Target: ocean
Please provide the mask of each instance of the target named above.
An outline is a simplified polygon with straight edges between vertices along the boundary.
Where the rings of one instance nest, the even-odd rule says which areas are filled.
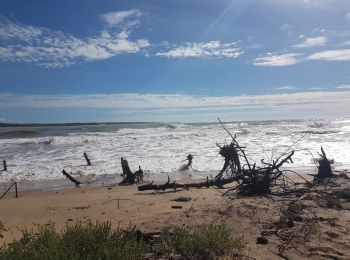
[[[207,176],[209,171],[214,174],[220,170],[223,164],[223,158],[218,154],[219,150],[217,144],[222,145],[226,142],[230,142],[230,138],[219,123],[188,124],[178,123],[112,123],[45,125],[0,126],[0,160],[7,160],[8,172],[0,172],[0,182],[17,181],[32,181],[51,180],[63,178],[62,169],[72,173],[86,176],[121,175],[120,157],[127,159],[132,170],[137,171],[139,164],[146,174],[146,179],[155,180],[165,179],[168,175],[176,179],[182,177],[178,170],[188,154],[194,155],[192,177],[202,178]],[[322,145],[328,156],[335,160],[335,166],[341,168],[350,168],[350,118],[336,119],[328,119],[265,121],[233,122],[224,124],[232,133],[237,135],[236,139],[241,145],[246,147],[246,152],[249,158],[259,164],[262,159],[270,162],[281,154],[289,150],[295,150],[294,163],[287,166],[295,169],[308,167],[315,171],[315,160]],[[83,152],[87,153],[92,163],[91,167],[87,166],[83,156]]]

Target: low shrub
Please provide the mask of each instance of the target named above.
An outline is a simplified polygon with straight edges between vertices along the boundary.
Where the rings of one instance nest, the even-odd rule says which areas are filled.
[[[22,231],[23,235],[21,239],[3,248],[0,252],[0,259],[19,259],[23,260],[30,259],[70,259],[74,260],[85,259],[138,259],[144,254],[144,247],[143,242],[138,239],[136,232],[132,229],[127,231],[117,230],[112,230],[110,222],[100,223],[95,223],[89,222],[85,225],[78,221],[75,225],[67,227],[60,233],[56,232],[53,224],[46,226],[39,226],[37,231],[32,230],[30,231],[26,230]]]
[[[29,260],[33,259],[40,260],[48,259],[53,260],[59,259],[69,260],[118,259],[125,260],[150,258],[155,260],[159,256],[170,258],[172,254],[187,259],[215,259],[219,256],[234,256],[240,253],[244,249],[245,243],[243,238],[234,238],[231,232],[225,224],[213,224],[195,229],[191,228],[175,227],[168,228],[163,230],[158,238],[150,240],[145,240],[140,231],[134,228],[112,230],[110,222],[99,222],[93,223],[90,221],[85,224],[78,222],[71,226],[69,226],[60,232],[56,231],[53,223],[44,226],[40,226],[35,230],[22,230],[22,239],[13,241],[11,244],[0,247],[0,259],[3,260]]]
[[[172,201],[181,202],[187,202],[191,201],[191,197],[190,197],[181,196],[176,198]]]
[[[298,221],[302,219],[301,215],[303,214],[303,207],[300,203],[296,202],[290,202],[287,207],[281,209],[280,220],[282,222],[287,222],[291,220],[294,221]]]
[[[154,247],[154,251],[159,255],[177,255],[187,259],[217,259],[218,256],[230,256],[232,257],[239,254],[245,248],[245,241],[241,238],[235,238],[225,224],[211,224],[204,227],[200,227],[192,230],[184,227],[171,227],[163,230],[161,235]]]
[[[5,228],[5,227],[3,223],[3,222],[0,221],[0,238],[3,238],[2,232],[7,230]]]

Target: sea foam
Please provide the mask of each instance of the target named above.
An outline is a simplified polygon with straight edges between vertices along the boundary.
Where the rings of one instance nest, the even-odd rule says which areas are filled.
[[[165,176],[178,174],[178,170],[186,156],[190,153],[194,155],[192,176],[199,177],[205,177],[210,172],[218,172],[223,164],[223,158],[218,154],[219,150],[216,144],[222,145],[230,141],[230,137],[218,123],[202,124],[137,124],[89,125],[69,127],[65,126],[51,126],[26,128],[23,136],[18,136],[23,129],[17,128],[0,129],[7,134],[0,136],[0,160],[5,159],[8,163],[8,172],[0,172],[0,183],[12,180],[42,180],[62,178],[61,172],[63,168],[78,175],[87,176],[110,174],[121,175],[120,157],[128,159],[131,169],[136,170],[140,165],[147,174],[147,179],[161,179]],[[349,148],[350,142],[350,120],[346,119],[332,120],[278,121],[262,121],[229,123],[225,126],[234,134],[237,134],[237,141],[243,146],[247,147],[246,152],[250,160],[259,164],[261,159],[271,161],[289,150],[296,150],[291,167],[315,167],[314,160],[322,145],[329,156],[335,160],[337,166],[345,167],[349,166],[350,154]],[[85,151],[91,160],[93,166],[87,167],[83,155]],[[11,135],[11,131],[16,131],[15,136]],[[33,136],[27,137],[30,132]]]

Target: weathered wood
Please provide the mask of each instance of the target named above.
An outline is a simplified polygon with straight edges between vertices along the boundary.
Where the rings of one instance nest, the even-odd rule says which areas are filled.
[[[141,166],[139,166],[139,170],[138,170],[134,173],[136,180],[134,180],[138,183],[143,182],[143,178],[144,174],[142,168],[141,170]]]
[[[0,198],[1,199],[10,191],[13,186],[15,187],[15,195],[17,199],[18,197],[18,195],[17,182],[14,182],[2,195]]]
[[[73,177],[63,169],[62,171],[63,175],[64,175],[72,182],[77,186],[79,186],[81,183]]]
[[[332,161],[328,159],[324,150],[322,146],[321,147],[321,152],[320,157],[318,160],[319,165],[318,166],[318,173],[314,176],[314,180],[317,181],[321,181],[326,179],[329,178],[331,178],[337,176],[333,174],[331,166]]]
[[[18,197],[18,191],[17,182],[15,182],[15,195],[17,199]]]
[[[128,161],[122,157],[121,158],[121,164],[123,172],[123,174],[121,176],[125,178],[118,184],[121,185],[128,185],[135,184],[136,180],[136,176],[135,175],[131,170],[129,166]]]
[[[181,161],[182,162],[187,161],[187,164],[183,165],[179,168],[179,171],[186,171],[190,169],[191,166],[192,168],[193,155],[191,154],[189,154],[185,160]]]
[[[7,165],[6,160],[3,160],[3,171],[7,171]]]
[[[88,157],[87,153],[85,151],[84,154],[83,154],[88,166],[91,166],[91,162],[89,158]]]
[[[219,154],[225,158],[225,162],[223,168],[215,178],[210,180],[207,178],[206,182],[195,183],[179,184],[175,182],[170,182],[170,177],[165,184],[155,185],[152,183],[143,185],[138,187],[138,191],[153,190],[161,190],[172,189],[175,191],[178,189],[183,189],[209,187],[213,186],[219,188],[223,188],[224,185],[236,181],[237,185],[224,193],[225,195],[229,192],[234,191],[240,195],[249,196],[263,196],[272,193],[271,189],[275,183],[277,179],[283,175],[283,171],[278,168],[282,167],[285,164],[290,162],[293,163],[292,158],[294,151],[283,154],[271,163],[266,163],[261,159],[262,166],[258,166],[249,162],[244,150],[245,147],[239,145],[239,144],[235,138],[225,127],[219,119],[218,119],[225,131],[228,132],[232,139],[231,143],[221,147],[218,145],[220,149]],[[240,157],[244,157],[245,163],[241,165]],[[224,177],[224,172],[227,175]]]
[[[139,191],[156,190],[160,190],[164,191],[168,189],[174,189],[172,190],[176,191],[179,189],[202,188],[215,187],[219,188],[223,188],[223,186],[236,180],[236,178],[218,179],[211,179],[207,178],[206,181],[202,182],[194,183],[186,183],[184,184],[176,183],[176,181],[170,182],[170,178],[168,175],[168,180],[166,183],[158,185],[154,184],[153,185],[153,181],[149,184],[145,184],[137,187]]]

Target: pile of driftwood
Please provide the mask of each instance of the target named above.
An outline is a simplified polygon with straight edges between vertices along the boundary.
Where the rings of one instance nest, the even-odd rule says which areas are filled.
[[[280,168],[287,163],[292,162],[293,151],[278,158],[271,163],[267,163],[261,160],[262,166],[257,166],[256,163],[251,163],[245,153],[245,148],[238,143],[235,136],[232,135],[219,120],[219,121],[226,132],[230,135],[232,139],[230,143],[223,146],[217,145],[220,149],[219,154],[224,157],[224,164],[222,169],[216,177],[212,179],[207,178],[207,180],[203,182],[180,184],[175,182],[171,182],[169,177],[165,184],[157,185],[152,183],[139,186],[137,190],[142,191],[150,190],[183,189],[209,187],[223,188],[224,185],[233,182],[237,182],[237,185],[233,188],[232,188],[227,191],[235,191],[241,195],[265,195],[270,193],[272,186],[278,178],[280,178],[283,172]]]
[[[231,138],[230,143],[226,143],[221,147],[218,143],[219,153],[224,159],[224,164],[220,172],[213,178],[208,178],[204,181],[200,182],[182,184],[175,181],[171,181],[169,177],[166,183],[158,185],[153,182],[138,186],[138,191],[157,190],[163,190],[171,189],[176,190],[180,189],[201,188],[206,188],[211,187],[222,188],[227,184],[235,182],[235,186],[228,189],[225,194],[233,192],[239,195],[250,196],[260,196],[270,194],[277,194],[272,191],[283,189],[282,194],[294,193],[286,190],[290,188],[290,180],[284,173],[294,171],[282,169],[285,164],[293,163],[292,157],[295,151],[288,151],[283,154],[271,162],[266,162],[262,159],[259,165],[250,161],[247,156],[245,151],[246,147],[240,145],[236,139],[236,135],[232,135],[227,129],[222,122],[218,119],[221,125]],[[322,146],[319,160],[317,160],[318,164],[318,173],[313,175],[315,183],[339,176],[334,174],[331,166],[333,160],[328,159]],[[138,170],[134,172],[131,171],[127,160],[121,157],[121,166],[124,173],[120,175],[124,178],[118,185],[131,185],[143,182],[143,172],[140,166]],[[63,170],[63,174],[77,186],[79,186],[80,182]],[[187,163],[184,168],[186,170],[192,166],[193,155],[189,154],[186,159]],[[91,166],[91,162],[86,153],[83,153],[88,166]],[[7,170],[6,163],[4,160],[4,170]],[[343,174],[342,177],[348,177]]]
[[[124,178],[123,179],[119,184],[120,185],[130,185],[142,182],[143,180],[143,172],[140,166],[139,165],[139,170],[135,171],[137,172],[132,172],[130,168],[127,160],[122,157],[121,158],[121,164],[123,172],[124,173],[120,175]]]

